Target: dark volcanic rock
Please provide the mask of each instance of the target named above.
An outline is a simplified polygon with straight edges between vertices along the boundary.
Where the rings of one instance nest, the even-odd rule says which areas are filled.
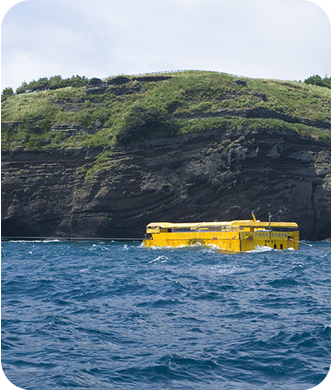
[[[22,150],[2,152],[2,236],[115,237],[143,237],[146,224],[152,221],[198,221],[229,220],[238,218],[249,219],[254,209],[257,219],[266,220],[270,211],[275,221],[298,221],[302,239],[324,239],[331,236],[331,144],[289,133],[283,133],[261,130],[252,132],[234,129],[230,135],[224,131],[194,134],[168,139],[139,143],[125,150],[118,148],[113,150],[111,160],[112,168],[87,177],[77,169],[95,158],[101,151],[81,148],[55,151],[32,151]]]
[[[126,95],[135,93],[139,93],[141,89],[141,87],[138,82],[138,84],[133,85],[131,86],[123,85],[116,87],[112,88],[111,91],[114,95]]]
[[[235,80],[235,84],[239,86],[247,86],[247,83],[243,80]]]
[[[130,78],[123,76],[117,76],[119,77],[115,77],[111,79],[106,83],[109,85],[121,85],[126,83],[130,81]]]
[[[91,78],[88,83],[87,86],[88,87],[94,87],[99,85],[103,83],[103,81],[101,79],[97,78]]]
[[[292,116],[278,111],[263,107],[258,108],[238,109],[221,109],[214,111],[197,111],[189,113],[175,115],[176,119],[201,119],[218,117],[231,116],[246,118],[260,118],[264,119],[269,118],[281,120],[290,123],[298,123],[303,124],[325,130],[331,130],[331,123],[328,121],[317,120],[306,118],[301,118]],[[262,95],[261,97],[263,100],[264,98]]]
[[[56,124],[51,127],[51,131],[55,131],[53,132],[59,131],[63,133],[67,136],[74,136],[80,134],[93,134],[100,130],[101,130],[102,126],[100,124],[96,123],[94,125],[92,129],[84,128],[80,125],[78,124],[74,124],[70,123],[72,124]]]
[[[104,94],[108,86],[107,83],[98,78],[91,78],[86,87],[85,92],[87,94]]]
[[[168,76],[156,75],[155,76],[151,75],[152,76],[141,76],[132,78],[132,80],[135,80],[143,82],[155,82],[167,80],[172,78],[172,76]]]
[[[1,127],[5,127],[11,131],[12,131],[19,126],[25,122],[22,121],[2,121],[1,123]]]
[[[168,76],[156,75],[155,76],[151,75],[152,76],[141,76],[137,77],[129,78],[125,76],[118,76],[111,79],[107,81],[103,81],[98,78],[91,78],[85,89],[85,94],[104,94],[108,88],[111,88],[106,92],[110,92],[116,95],[123,95],[135,93],[139,93],[141,89],[139,82],[156,82],[167,80],[172,78],[172,76]],[[126,84],[130,83],[130,81],[134,82],[135,81],[139,83],[127,86]]]

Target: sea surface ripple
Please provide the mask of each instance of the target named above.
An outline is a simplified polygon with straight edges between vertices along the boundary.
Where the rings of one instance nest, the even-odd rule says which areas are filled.
[[[12,383],[23,389],[268,389],[305,390],[320,384],[329,371],[331,360],[331,306],[330,297],[331,275],[330,271],[331,243],[318,242],[312,247],[302,244],[299,251],[258,251],[236,254],[224,254],[211,247],[167,248],[145,248],[138,242],[127,243],[94,241],[70,242],[46,242],[11,241],[2,243],[2,369]]]

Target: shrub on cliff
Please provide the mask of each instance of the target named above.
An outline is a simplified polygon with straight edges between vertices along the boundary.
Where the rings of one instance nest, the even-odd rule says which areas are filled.
[[[40,78],[39,80],[32,80],[31,82],[27,83],[24,81],[21,86],[16,89],[16,94],[20,94],[28,92],[51,90],[63,88],[70,86],[71,87],[82,87],[87,85],[89,79],[84,76],[79,76],[77,75],[70,78],[64,79],[59,75],[53,76],[48,79],[47,77]]]
[[[312,75],[314,76],[311,76],[305,80],[304,79],[304,83],[308,84],[315,85],[323,87],[331,88],[331,77],[325,77],[323,80],[321,76],[317,75]]]
[[[14,88],[8,87],[4,89],[3,88],[2,95],[7,96],[13,95],[14,93],[13,89]]]
[[[13,95],[14,93],[13,89],[10,87],[6,87],[8,88],[3,89],[1,95],[1,101],[7,100],[6,99],[7,97]]]
[[[142,141],[152,139],[172,136],[176,134],[178,130],[175,120],[167,114],[163,114],[154,109],[148,108],[141,106],[134,106],[124,118],[124,124],[120,129],[116,137],[117,142],[122,145],[127,145],[132,142]]]

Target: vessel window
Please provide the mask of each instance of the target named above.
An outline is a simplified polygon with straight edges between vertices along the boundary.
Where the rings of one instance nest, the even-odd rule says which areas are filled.
[[[280,244],[280,249],[283,249],[283,244]]]
[[[207,226],[203,227],[200,227],[196,230],[194,231],[200,231],[217,232],[226,231],[230,231],[230,228],[226,226]]]
[[[274,249],[277,249],[277,245],[275,243],[274,245]]]
[[[208,227],[208,231],[213,232],[218,232],[222,231],[222,227],[218,226],[220,227]]]
[[[296,227],[277,227],[273,228],[273,231],[282,232],[291,232],[296,231],[299,229]]]

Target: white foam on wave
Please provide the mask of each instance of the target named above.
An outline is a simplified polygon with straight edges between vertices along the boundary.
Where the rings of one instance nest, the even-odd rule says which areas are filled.
[[[89,248],[90,251],[96,250],[100,250],[105,251],[103,250],[109,251],[110,249],[105,245],[107,244],[100,242],[102,243],[97,244],[93,244],[92,247]]]
[[[254,250],[243,252],[246,253],[253,253],[270,252],[276,252],[291,251],[295,251],[295,249],[291,247],[290,248],[279,250],[281,249],[274,249],[270,247],[266,246],[263,246],[257,245]]]
[[[155,250],[174,250],[186,248],[193,249],[199,249],[204,252],[214,252],[220,249],[220,248],[212,244],[207,244],[207,245],[199,243],[191,245],[187,245],[171,246],[167,245],[161,246],[154,245],[156,246],[147,247],[148,249]],[[142,243],[139,247],[144,247],[146,246]]]
[[[247,271],[247,268],[243,267],[232,266],[221,265],[213,267],[217,273],[226,274],[224,275],[229,275],[234,273],[245,272]]]
[[[275,251],[274,249],[267,246],[263,246],[257,245],[254,250],[244,252],[247,253],[253,253],[270,252]]]
[[[204,245],[204,247],[200,250],[203,252],[211,253],[217,251],[221,250],[220,249],[220,248],[213,244],[207,244],[209,245]]]
[[[14,243],[42,243],[46,241],[42,240],[10,240],[7,242]]]
[[[159,256],[153,260],[149,261],[149,263],[160,262],[167,262],[168,259],[169,258],[163,255],[161,255]]]
[[[168,246],[161,246],[155,245],[155,246],[145,247],[151,250],[168,250],[180,248],[187,247],[183,245],[183,246],[176,247]],[[144,247],[146,246],[143,245],[140,245],[139,248]]]
[[[210,273],[224,275],[228,275],[240,273],[244,273],[249,271],[248,268],[244,267],[239,267],[235,265],[229,265],[219,264],[221,265],[204,266],[198,265],[200,266],[194,266],[193,269],[199,272],[210,274]]]

